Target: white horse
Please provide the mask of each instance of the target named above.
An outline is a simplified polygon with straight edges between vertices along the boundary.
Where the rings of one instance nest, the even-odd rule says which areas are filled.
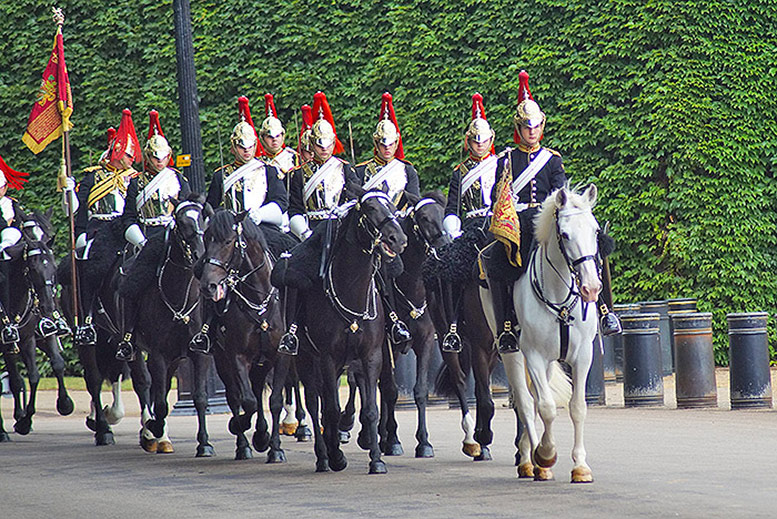
[[[514,398],[515,412],[525,426],[518,444],[521,463],[518,468],[519,476],[545,480],[553,478],[550,468],[556,463],[557,455],[551,427],[557,411],[559,360],[564,360],[572,369],[572,388],[569,409],[574,428],[572,482],[593,482],[592,472],[586,461],[586,453],[583,442],[583,426],[586,415],[585,388],[586,378],[593,358],[593,342],[597,329],[596,301],[602,288],[596,261],[598,251],[597,238],[599,226],[591,211],[597,196],[597,188],[592,184],[580,195],[566,187],[553,192],[544,202],[535,220],[535,237],[537,246],[532,252],[524,275],[515,283],[513,297],[518,322],[521,328],[519,340],[520,352],[501,354]],[[538,411],[544,426],[544,431],[540,439],[535,422]],[[531,391],[527,382],[527,370],[532,384]],[[496,323],[489,319],[492,329]]]

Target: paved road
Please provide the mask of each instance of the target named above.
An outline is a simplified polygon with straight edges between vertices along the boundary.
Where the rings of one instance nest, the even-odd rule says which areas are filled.
[[[265,465],[263,454],[256,454],[253,460],[234,462],[234,442],[226,430],[226,415],[211,416],[210,429],[218,457],[195,460],[195,417],[173,417],[169,429],[177,451],[169,455],[148,455],[137,446],[138,417],[130,405],[129,416],[115,428],[117,445],[97,448],[83,423],[87,407],[84,394],[76,394],[77,410],[71,417],[58,417],[53,410],[53,397],[43,394],[33,433],[25,437],[13,435],[13,443],[0,444],[0,518],[271,517],[489,517],[647,517],[730,518],[777,517],[777,494],[773,484],[777,455],[777,411],[679,410],[670,408],[624,409],[617,399],[617,388],[608,385],[608,408],[590,408],[586,429],[587,449],[596,482],[589,485],[572,485],[568,482],[570,467],[571,423],[564,409],[558,421],[557,440],[560,449],[555,481],[541,483],[517,479],[513,462],[514,414],[498,401],[495,419],[494,461],[474,463],[460,453],[459,411],[438,407],[428,412],[436,458],[422,461],[407,455],[388,459],[388,475],[367,476],[367,455],[352,443],[344,447],[350,466],[341,473],[315,474],[312,444],[284,443],[289,462],[283,465]],[[415,414],[409,410],[399,412],[401,438],[408,453],[413,453]],[[3,397],[2,407],[7,418],[10,401]]]

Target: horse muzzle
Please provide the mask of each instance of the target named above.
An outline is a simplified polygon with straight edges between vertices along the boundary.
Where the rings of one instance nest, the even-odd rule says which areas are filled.
[[[225,280],[221,280],[223,281],[217,282],[201,283],[201,292],[202,296],[215,302],[223,300],[226,296],[226,284]]]

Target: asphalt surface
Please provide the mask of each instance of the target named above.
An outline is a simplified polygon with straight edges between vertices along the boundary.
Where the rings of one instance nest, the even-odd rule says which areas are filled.
[[[196,418],[188,416],[172,417],[169,429],[176,451],[172,454],[147,454],[138,445],[139,421],[133,395],[126,395],[128,416],[115,427],[116,446],[94,447],[92,433],[83,426],[88,403],[85,393],[75,393],[77,411],[67,418],[56,415],[53,392],[43,392],[30,436],[11,435],[13,442],[0,444],[0,518],[165,517],[373,517],[377,518],[522,517],[719,517],[734,518],[777,517],[777,493],[774,489],[774,469],[777,464],[777,412],[773,410],[728,410],[727,388],[720,388],[718,409],[680,410],[674,408],[671,382],[665,387],[667,408],[624,409],[619,386],[610,383],[607,388],[608,407],[590,407],[586,427],[586,446],[595,481],[585,485],[570,485],[572,430],[567,411],[561,409],[555,432],[560,455],[553,482],[518,480],[513,466],[515,419],[504,398],[497,401],[491,462],[474,462],[461,453],[460,411],[441,406],[430,408],[428,415],[435,459],[413,459],[415,411],[399,411],[400,434],[406,455],[386,458],[388,475],[367,475],[368,456],[352,442],[343,447],[350,465],[341,473],[315,474],[312,444],[284,440],[288,462],[281,465],[265,465],[265,454],[255,453],[252,460],[234,461],[234,440],[226,430],[227,415],[209,416],[209,431],[218,456],[207,459],[195,459]],[[10,399],[1,398],[6,429],[11,429]]]

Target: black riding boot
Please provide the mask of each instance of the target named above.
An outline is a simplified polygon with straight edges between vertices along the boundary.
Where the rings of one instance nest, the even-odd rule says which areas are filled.
[[[286,286],[285,291],[284,305],[285,307],[285,322],[289,323],[287,331],[280,339],[277,351],[282,354],[293,356],[298,355],[299,345],[299,340],[296,334],[298,328],[297,319],[297,314],[298,308],[297,297],[298,289]]]
[[[518,336],[520,333],[520,328],[516,333],[513,326],[518,326],[513,312],[511,283],[503,282],[497,283],[490,283],[490,289],[494,313],[497,325],[497,332],[496,343],[499,353],[507,353],[519,351]]]
[[[8,265],[6,261],[0,261],[0,275],[3,279],[0,279],[0,318],[2,321],[2,329],[0,332],[0,342],[7,345],[10,352],[15,354],[19,352],[17,343],[20,339],[18,328],[15,323],[11,321],[10,317],[6,310],[10,302],[10,280],[8,274]]]
[[[91,346],[96,344],[97,340],[97,333],[92,321],[92,314],[95,303],[97,290],[87,286],[83,276],[79,276],[79,300],[84,311],[85,316],[82,323],[76,327],[73,338],[75,346]],[[78,262],[78,269],[88,268],[89,265],[84,259]]]
[[[441,344],[441,348],[443,352],[460,353],[462,349],[462,341],[457,331],[458,311],[458,307],[453,294],[454,288],[451,283],[440,280],[439,284],[440,290],[439,296],[442,303],[441,307],[443,311],[445,321],[449,326],[448,331],[443,338]]]

